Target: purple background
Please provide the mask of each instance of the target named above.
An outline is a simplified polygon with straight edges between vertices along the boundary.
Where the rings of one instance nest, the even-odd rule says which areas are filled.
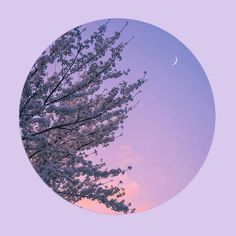
[[[81,235],[115,235],[160,235],[164,236],[181,235],[235,235],[236,197],[235,183],[236,175],[235,146],[236,118],[235,105],[236,93],[235,66],[236,36],[234,24],[235,20],[235,1],[225,1],[221,3],[213,1],[165,1],[148,0],[141,2],[120,0],[115,2],[102,0],[98,1],[47,1],[43,0],[35,2],[23,0],[21,1],[12,1],[2,4],[0,17],[1,27],[1,91],[0,95],[1,107],[1,166],[0,177],[1,185],[0,216],[1,220],[0,235]],[[103,215],[83,210],[73,206],[52,192],[41,180],[34,171],[26,157],[18,129],[18,110],[21,93],[25,79],[33,63],[45,47],[66,31],[80,24],[108,17],[118,17],[136,19],[156,25],[175,36],[190,49],[200,62],[209,78],[215,98],[216,108],[216,129],[212,147],[205,163],[196,177],[186,189],[166,204],[143,213],[125,216],[115,216]]]

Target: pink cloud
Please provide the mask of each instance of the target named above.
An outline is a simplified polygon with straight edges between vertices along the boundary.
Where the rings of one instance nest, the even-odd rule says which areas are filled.
[[[136,212],[140,212],[145,211],[153,207],[151,204],[147,203],[144,203],[140,205],[141,206],[136,207]]]
[[[125,167],[138,163],[141,159],[134,151],[132,147],[133,146],[127,145],[122,145],[120,148],[120,154],[118,156],[118,165],[124,168]]]
[[[139,184],[136,182],[130,182],[132,183],[128,183],[125,187],[125,193],[126,193],[125,197],[126,199],[130,199],[136,195],[140,190],[141,189]]]

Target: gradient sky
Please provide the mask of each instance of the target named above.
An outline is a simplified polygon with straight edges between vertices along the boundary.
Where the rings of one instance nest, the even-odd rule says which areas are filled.
[[[124,125],[123,137],[119,138],[107,148],[99,149],[99,158],[103,158],[110,168],[133,166],[132,170],[123,177],[126,189],[126,198],[139,212],[159,205],[172,197],[182,190],[193,178],[203,163],[209,150],[213,137],[215,121],[215,112],[213,96],[207,77],[198,61],[190,51],[179,41],[171,35],[157,27],[138,21],[128,20],[129,24],[123,32],[121,39],[125,41],[134,36],[135,37],[126,48],[123,54],[123,60],[119,63],[119,67],[125,69],[130,67],[131,71],[126,79],[131,82],[143,76],[143,71],[147,71],[147,81],[142,88],[142,92],[139,96],[140,103],[130,114]],[[79,204],[85,208],[100,212],[111,213],[108,209],[94,202],[85,200]],[[108,34],[120,29],[125,23],[125,19],[112,19],[108,25]],[[97,21],[85,25],[88,34],[92,32],[105,21]],[[175,57],[179,58],[178,63],[174,66]],[[109,88],[113,84],[107,84]]]

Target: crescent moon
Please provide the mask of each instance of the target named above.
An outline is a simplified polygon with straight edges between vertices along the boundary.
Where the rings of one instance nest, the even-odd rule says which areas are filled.
[[[175,56],[175,62],[172,64],[170,65],[175,66],[178,62],[178,58],[179,57]]]

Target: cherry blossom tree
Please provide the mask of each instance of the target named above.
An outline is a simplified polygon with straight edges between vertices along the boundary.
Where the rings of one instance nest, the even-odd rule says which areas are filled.
[[[49,187],[71,203],[77,203],[84,198],[94,200],[117,212],[129,213],[136,210],[124,200],[125,190],[122,181],[115,180],[133,168],[129,166],[125,169],[118,168],[108,169],[105,162],[101,159],[91,159],[98,154],[97,147],[106,147],[118,137],[120,136],[124,121],[128,117],[128,113],[138,104],[134,100],[139,91],[140,87],[146,80],[145,74],[133,84],[119,79],[128,76],[129,69],[121,70],[117,68],[117,63],[122,60],[122,52],[129,43],[132,38],[122,43],[120,37],[128,22],[119,30],[108,36],[107,31],[109,21],[99,26],[97,30],[84,39],[85,29],[80,26],[68,32],[60,37],[43,52],[33,66],[24,85],[19,111],[21,133],[24,146],[30,161],[37,172]],[[110,88],[106,87],[106,83],[109,79],[118,83]]]

